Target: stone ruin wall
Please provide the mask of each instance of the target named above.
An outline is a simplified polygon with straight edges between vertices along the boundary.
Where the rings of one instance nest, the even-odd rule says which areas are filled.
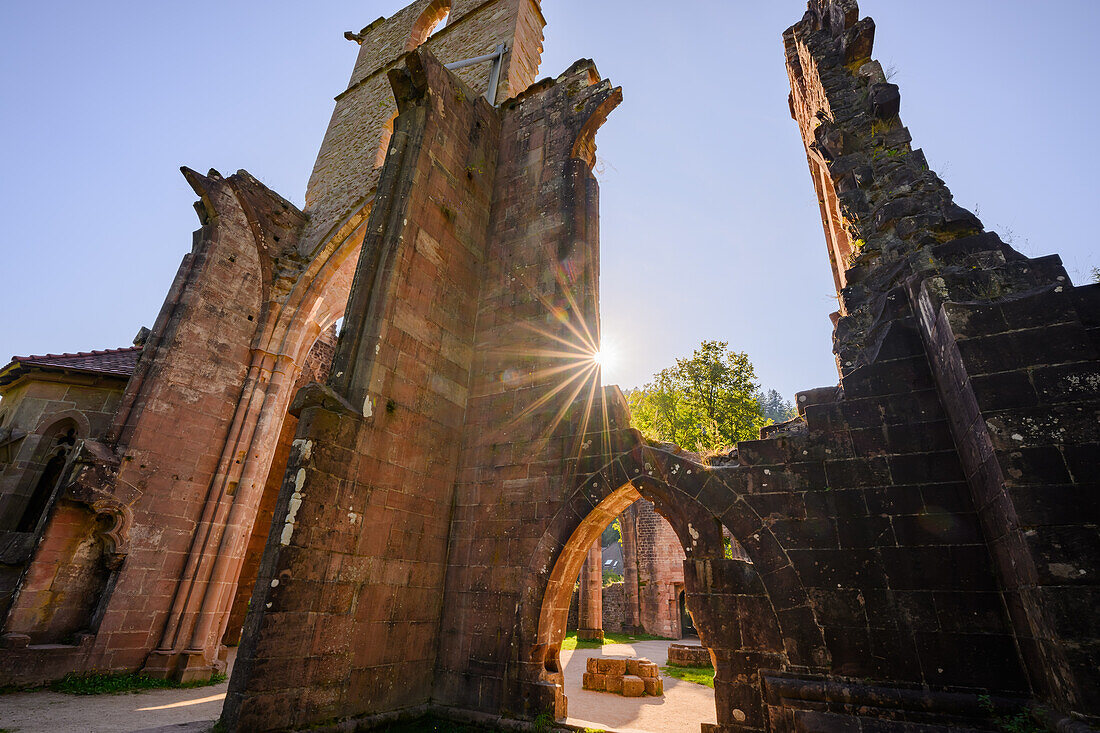
[[[74,640],[73,634],[89,629],[102,586],[99,579],[90,579],[104,570],[95,555],[94,519],[91,513],[69,505],[64,518],[48,517],[41,531],[50,537],[43,566],[29,579],[23,574],[35,552],[36,532],[15,532],[50,457],[59,433],[72,426],[78,439],[100,436],[108,429],[123,392],[122,380],[70,374],[61,380],[31,378],[10,388],[4,398],[5,412],[0,436],[7,461],[0,464],[0,593],[0,620],[4,633],[28,634],[37,641],[57,642]],[[62,625],[60,633],[49,632],[53,615],[76,611],[72,623]],[[24,596],[16,619],[8,613],[18,591]],[[78,548],[83,548],[84,561],[70,562]],[[73,603],[66,611],[66,599]]]
[[[1097,286],[1073,287],[1057,256],[1026,258],[1002,243],[973,214],[956,205],[899,119],[899,92],[871,57],[875,26],[851,0],[813,1],[804,19],[785,33],[792,113],[802,133],[822,213],[841,304],[833,340],[845,399],[880,391],[889,384],[921,384],[936,389],[951,441],[942,440],[944,449],[958,447],[952,472],[967,483],[975,539],[986,546],[996,580],[988,595],[1003,604],[998,625],[1013,636],[1012,649],[1028,678],[1016,683],[1053,706],[1094,720],[1100,693],[1100,648],[1095,629],[1078,623],[1082,615],[1095,617],[1095,581],[1089,571],[1072,573],[1100,562],[1095,505],[1088,496],[1100,453],[1097,402]],[[942,628],[979,615],[973,594],[962,608],[933,593]],[[975,632],[984,633],[988,651],[991,625],[968,632],[972,641],[955,649],[960,659],[982,659]],[[946,469],[946,462],[933,462],[909,467],[906,474]],[[818,393],[800,405],[810,426]],[[925,503],[940,507],[962,499],[946,493]],[[908,439],[932,445],[926,430]],[[991,677],[989,687],[1005,681]],[[899,349],[909,339],[913,348]]]
[[[637,503],[633,516],[636,525],[639,599],[641,626],[646,633],[678,640],[682,635],[678,598],[679,591],[683,590],[684,576],[683,563],[685,556],[682,544],[670,524],[659,515],[651,502],[643,500]]]
[[[297,427],[297,418],[288,412],[283,422],[261,499],[245,553],[240,578],[226,625],[223,642],[231,647],[237,645],[259,568],[259,564],[271,525],[278,493]],[[311,383],[322,383],[326,381],[331,370],[337,339],[336,324],[322,333],[311,348],[294,386],[295,392]]]
[[[117,507],[127,535],[134,537],[95,629],[94,645],[61,654],[47,666],[43,650],[26,649],[10,654],[12,670],[39,669],[44,676],[86,669],[136,670],[185,680],[210,674],[222,665],[220,646],[235,600],[241,617],[237,581],[247,560],[245,556],[295,383],[312,342],[343,311],[364,223],[377,181],[373,155],[361,141],[378,138],[385,118],[373,108],[394,110],[386,70],[396,64],[403,48],[379,63],[372,90],[366,85],[339,101],[318,165],[332,156],[348,177],[310,195],[311,209],[304,214],[243,171],[228,177],[183,170],[201,200],[197,208],[202,226],[170,289],[143,356],[100,447],[88,454],[87,491]],[[500,80],[505,90],[527,85],[541,50],[541,20],[536,2],[455,3],[452,23],[428,43],[464,59],[505,40],[516,49],[506,59]],[[379,37],[408,39],[428,3],[420,2],[399,17],[372,25]],[[488,77],[488,63],[463,72]]]
[[[545,187],[542,168],[549,165],[557,177],[589,120],[602,118],[617,93],[583,64],[494,110],[422,50],[407,57],[404,74],[391,76],[402,112],[395,122],[394,147],[383,170],[359,269],[373,276],[358,280],[349,300],[348,318],[328,387],[300,395],[298,432],[275,515],[287,519],[272,527],[226,707],[226,719],[247,728],[279,724],[288,700],[294,700],[293,725],[422,705],[428,701],[497,710],[504,692],[502,676],[486,674],[490,665],[503,663],[500,636],[490,631],[514,605],[521,572],[501,566],[504,558],[525,558],[531,552],[493,544],[507,537],[528,544],[539,539],[505,529],[541,510],[531,489],[551,479],[527,474],[547,438],[501,433],[501,400],[537,394],[541,367],[536,356],[545,338],[518,323],[545,323],[542,289],[558,287],[533,278],[548,251],[576,261],[573,272],[584,279],[576,317],[592,318],[595,273],[587,269],[585,218],[593,213],[594,185],[582,160],[584,177]],[[536,233],[519,225],[539,211],[561,212]],[[562,119],[567,135],[545,135],[546,117]],[[545,150],[546,163],[518,152],[536,146]],[[316,607],[301,601],[321,592],[329,599]],[[338,545],[338,563],[328,559]]]
[[[622,97],[585,61],[493,109],[424,49],[404,56],[388,76],[401,109],[364,236],[345,328],[327,384],[304,388],[291,408],[297,423],[222,720],[231,731],[370,724],[432,710],[449,715],[527,718],[568,713],[558,652],[572,588],[587,550],[606,524],[640,497],[654,503],[684,547],[683,583],[701,639],[714,655],[717,720],[707,731],[987,728],[1039,702],[1050,727],[1077,731],[1100,716],[1095,568],[1100,567],[1094,475],[1100,450],[1100,286],[1073,287],[1056,257],[1026,258],[1005,245],[952,200],[898,118],[900,96],[871,59],[874,24],[849,0],[811,0],[806,16],[784,34],[793,115],[804,138],[840,299],[834,338],[841,384],[798,394],[799,419],[739,445],[737,464],[707,466],[631,431],[624,400],[592,374],[548,402],[550,351],[598,318],[598,188],[591,174],[595,131]],[[101,626],[80,662],[109,668],[209,674],[273,452],[301,359],[284,349],[252,355],[257,319],[285,291],[278,275],[300,245],[306,217],[242,172],[229,178],[188,172],[204,220],[122,402],[111,442],[121,463],[89,462],[73,485],[92,496],[106,487],[144,533],[129,546]],[[241,473],[229,435],[253,398],[275,407],[263,415]],[[198,526],[239,543],[240,557],[186,530],[207,512],[218,519]],[[4,666],[43,664],[44,655],[4,641]],[[286,336],[304,352],[322,327],[314,322]],[[726,533],[745,553],[725,558]]]
[[[422,44],[445,64],[494,52],[498,44],[507,43],[510,48],[503,61],[497,94],[498,101],[514,96],[534,82],[542,52],[542,30],[545,23],[537,0],[418,0],[390,17],[375,21],[351,37],[361,46],[347,89],[336,97],[336,107],[323,140],[306,190],[306,210],[311,220],[299,246],[302,253],[307,255],[335,234],[349,216],[364,217],[376,187],[397,110],[387,75],[410,49],[410,41],[450,9],[444,25]],[[483,63],[453,72],[476,94],[486,93],[491,64]]]

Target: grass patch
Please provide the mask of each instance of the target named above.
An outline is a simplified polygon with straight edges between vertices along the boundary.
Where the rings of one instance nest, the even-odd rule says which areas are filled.
[[[587,640],[578,640],[575,632],[566,635],[561,646],[561,650],[586,649],[593,649],[610,644],[629,644],[639,641],[649,641],[654,640],[671,641],[670,638],[642,633],[634,634],[615,632],[605,632],[603,642]]]
[[[561,650],[588,649],[599,648],[603,645],[600,641],[586,640],[578,640],[575,631],[573,633],[566,635],[561,644]]]
[[[671,664],[660,668],[662,672],[671,677],[696,684],[704,685],[713,689],[714,687],[714,670],[709,668],[689,667]]]
[[[220,684],[227,679],[225,674],[217,673],[207,680],[199,680],[183,683],[161,678],[152,677],[142,673],[126,673],[118,674],[104,673],[76,674],[72,673],[48,686],[52,691],[76,695],[88,695],[115,694],[153,689],[182,689],[202,687]]]

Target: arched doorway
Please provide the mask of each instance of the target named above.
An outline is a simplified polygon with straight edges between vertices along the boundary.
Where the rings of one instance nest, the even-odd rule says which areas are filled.
[[[684,597],[702,644],[710,649],[715,662],[715,703],[718,723],[763,729],[766,724],[758,672],[762,668],[782,669],[801,660],[799,649],[790,658],[768,586],[789,563],[776,543],[755,546],[773,548],[756,556],[728,557],[725,546],[726,533],[743,545],[739,532],[751,527],[757,537],[770,532],[764,522],[742,501],[738,503],[736,468],[704,466],[693,456],[640,443],[576,482],[576,488],[549,528],[531,569],[530,593],[538,599],[538,614],[521,613],[520,624],[534,623],[519,633],[530,640],[522,669],[523,698],[563,719],[568,712],[560,655],[572,587],[589,546],[618,513],[641,496],[650,500],[675,531],[686,553]],[[800,585],[784,589],[786,603],[792,595],[806,597]],[[539,565],[548,569],[539,576]]]
[[[591,600],[608,591],[602,574],[592,572],[594,549],[591,545],[572,596],[576,600],[578,629],[570,625],[557,651],[555,685],[562,699],[557,707],[559,720],[581,728],[648,731],[664,733],[696,733],[701,725],[716,723],[715,692],[702,681],[706,674],[702,671],[690,681],[662,672],[652,685],[646,678],[636,691],[645,693],[640,695],[625,693],[620,686],[603,688],[605,678],[596,672],[606,661],[624,658],[650,661],[662,667],[667,664],[670,645],[681,641],[680,620],[676,612],[677,591],[683,588],[682,575],[678,584],[661,582],[664,606],[658,614],[640,602],[643,594],[665,578],[635,573],[632,577],[639,614],[650,621],[650,625],[624,629],[620,623],[627,615],[623,606],[628,593],[623,583],[600,604]],[[652,504],[628,488],[624,494],[638,497],[617,517],[620,524],[639,508],[653,512]],[[663,559],[676,563],[681,574],[685,550],[676,538],[675,556]],[[671,526],[657,513],[660,524],[672,534]],[[593,635],[586,628],[594,619],[597,633]],[[571,542],[562,558],[572,554]],[[654,552],[667,552],[669,548],[654,548]],[[639,669],[627,673],[633,675],[643,674]],[[602,511],[594,515],[603,521]]]
[[[697,636],[698,634],[686,602],[686,593],[683,589],[678,592],[678,608],[680,619],[682,637]]]

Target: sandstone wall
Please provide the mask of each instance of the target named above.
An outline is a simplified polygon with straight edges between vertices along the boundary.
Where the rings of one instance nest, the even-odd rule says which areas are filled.
[[[600,78],[590,62],[579,62],[557,79],[544,81],[502,106],[500,151],[484,272],[478,306],[476,344],[450,538],[450,563],[434,696],[441,704],[482,710],[519,709],[537,702],[506,698],[506,673],[525,650],[507,629],[513,627],[530,556],[542,537],[544,525],[560,507],[562,473],[580,449],[568,427],[578,419],[572,397],[591,400],[599,387],[589,356],[595,350],[598,286],[598,189],[587,156],[596,128],[618,102],[619,92]],[[570,593],[580,565],[568,579]],[[560,601],[568,607],[568,593]]]
[[[408,71],[394,82],[403,112],[396,120],[394,139],[400,151],[388,157],[359,266],[346,323],[327,392],[317,387],[300,395],[300,420],[250,610],[226,708],[226,718],[245,729],[308,725],[339,717],[387,712],[426,703],[430,696],[442,605],[448,530],[473,345],[473,328],[495,167],[497,132],[496,112],[427,54],[410,55]],[[317,605],[307,600],[319,594],[326,599]]]
[[[297,417],[288,413],[284,419],[268,473],[261,502],[258,507],[246,550],[237,588],[226,624],[224,643],[233,646],[238,643],[250,599],[259,569],[260,562],[271,526],[278,494],[286,468],[298,422]],[[323,383],[327,381],[335,351],[337,334],[334,326],[322,334],[311,348],[293,388],[294,393],[311,383]]]
[[[42,454],[53,434],[47,435],[52,425],[61,420],[80,420],[73,423],[79,438],[98,438],[105,433],[112,420],[125,386],[125,380],[76,375],[57,376],[45,375],[37,379],[33,376],[9,387],[4,394],[2,427],[11,442],[5,445],[0,464],[0,531],[13,530],[18,522],[44,462]],[[12,432],[25,434],[17,439]]]
[[[445,25],[423,43],[443,64],[492,53],[499,44],[507,43],[511,49],[504,60],[496,98],[498,102],[517,94],[534,81],[542,51],[542,29],[544,22],[537,0],[483,0],[452,3],[439,0],[418,0],[390,17],[370,24],[357,35],[360,51],[347,89],[336,97],[336,105],[307,186],[306,209],[312,219],[300,248],[307,255],[328,239],[349,215],[368,203],[376,188],[382,160],[377,151],[388,142],[392,120],[397,111],[386,75],[412,47],[409,42],[417,35],[418,26],[451,9]],[[486,63],[458,70],[456,74],[476,94],[486,93],[491,65]]]
[[[645,633],[676,639],[682,637],[678,599],[679,592],[683,590],[684,577],[683,564],[685,554],[679,539],[670,525],[654,509],[652,502],[643,500],[638,502],[635,516],[637,544],[639,601],[641,625]]]

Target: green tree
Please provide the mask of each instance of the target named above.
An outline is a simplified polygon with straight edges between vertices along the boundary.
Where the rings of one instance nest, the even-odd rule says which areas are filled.
[[[620,521],[617,516],[601,535],[601,547],[605,548],[616,542],[619,542],[621,538],[621,532]]]
[[[759,389],[752,364],[745,353],[729,350],[727,342],[704,341],[690,358],[677,359],[675,365],[657,373],[652,381],[643,388],[632,390],[627,396],[632,412],[634,426],[651,439],[675,443],[688,450],[699,452],[730,447],[740,440],[755,439],[766,422],[758,397]]]
[[[785,400],[779,392],[773,389],[759,392],[758,397],[763,415],[774,423],[784,422],[791,419],[797,415],[797,411],[790,401]]]

